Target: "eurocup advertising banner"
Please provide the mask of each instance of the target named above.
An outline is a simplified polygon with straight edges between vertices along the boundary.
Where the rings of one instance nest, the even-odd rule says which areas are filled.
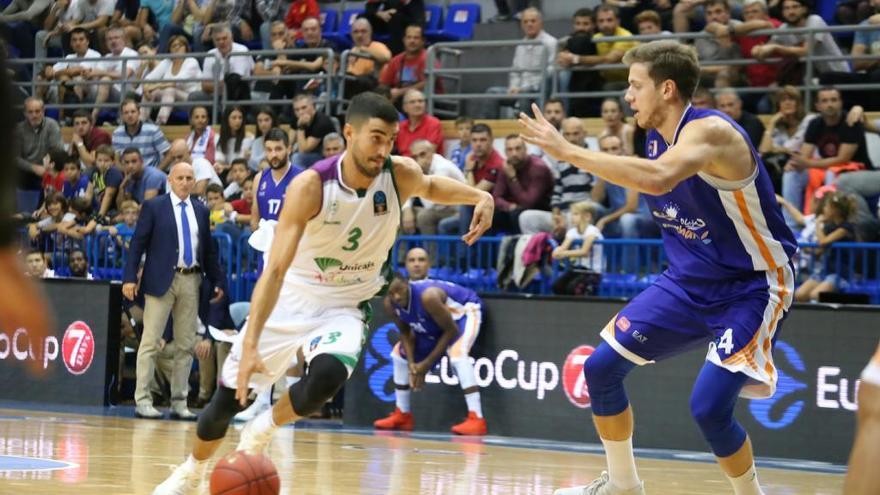
[[[43,288],[49,307],[54,311],[56,327],[46,338],[38,338],[26,328],[6,329],[0,335],[0,400],[99,406],[106,404],[108,391],[119,366],[120,287],[109,282],[62,279],[48,279],[43,281]],[[33,374],[28,366],[36,359],[38,372]]]
[[[578,442],[599,443],[591,421],[589,390],[582,374],[582,366],[602,340],[598,333],[623,306],[625,302],[586,299],[507,296],[483,296],[483,324],[471,354],[490,434]],[[873,309],[800,306],[791,311],[778,336],[774,358],[778,374],[776,394],[768,400],[739,400],[736,416],[751,435],[757,455],[845,463],[854,433],[858,375],[877,346],[880,311]],[[690,415],[691,388],[709,350],[707,345],[655,364],[635,368],[624,381],[636,420],[634,443],[637,447],[709,451]],[[394,409],[391,350],[398,339],[398,330],[383,311],[379,300],[372,305],[376,310],[357,369],[346,387],[345,423],[354,426],[368,426]],[[447,432],[468,413],[453,367],[445,356],[426,378],[426,386],[411,396],[416,431]]]

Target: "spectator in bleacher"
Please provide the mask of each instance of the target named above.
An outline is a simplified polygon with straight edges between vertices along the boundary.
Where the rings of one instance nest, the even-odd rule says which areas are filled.
[[[192,94],[198,91],[201,85],[198,81],[178,81],[176,80],[197,79],[203,76],[202,71],[196,58],[191,57],[161,60],[156,67],[144,77],[148,82],[143,83],[143,102],[162,102],[155,120],[157,125],[165,125],[168,121],[174,107],[174,103],[187,101]],[[184,54],[190,51],[189,43],[186,37],[182,35],[175,35],[169,39],[169,49],[172,54]],[[152,111],[145,107],[142,111],[142,118],[146,119]]]
[[[602,81],[599,71],[569,70],[578,67],[587,67],[601,63],[595,44],[592,39],[595,33],[595,22],[593,9],[587,8],[580,8],[573,14],[573,30],[571,34],[559,42],[560,48],[556,57],[556,64],[559,69],[558,74],[561,91],[581,92],[598,91],[602,89]],[[595,113],[596,107],[594,101],[586,98],[573,98],[568,100],[568,108],[571,115],[585,117]]]
[[[625,115],[619,99],[615,98],[607,98],[602,101],[601,110],[601,116],[604,126],[598,137],[600,138],[607,135],[613,135],[618,137],[623,145],[623,154],[628,155],[633,155],[634,151],[633,136],[635,127],[631,124],[627,123]]]
[[[47,57],[47,52],[48,48],[52,48],[62,51],[66,50],[69,45],[69,32],[64,27],[73,25],[75,18],[78,14],[78,9],[73,6],[73,0],[57,0],[51,6],[41,28],[36,34],[34,48],[36,58],[42,59]],[[42,71],[42,64],[37,64],[37,71]]]
[[[70,158],[62,149],[51,149],[43,159],[43,174],[41,180],[41,188],[43,200],[56,193],[62,193],[64,185],[64,178],[63,171],[65,162]],[[38,210],[38,214],[43,213]]]
[[[717,109],[726,114],[730,117],[745,130],[751,142],[752,146],[756,148],[760,145],[765,129],[764,125],[758,117],[750,112],[744,111],[742,101],[736,91],[731,88],[722,88],[715,96]]]
[[[407,27],[411,25],[425,26],[425,7],[424,0],[367,0],[364,17],[370,22],[376,34],[389,36],[388,46],[394,54],[400,54],[404,49],[404,34]]]
[[[62,223],[69,221],[75,218],[74,214],[68,212],[68,202],[60,192],[56,192],[45,199],[44,206],[45,216],[34,222],[28,225],[29,236],[31,240],[38,240],[43,236],[55,232]]]
[[[620,63],[626,51],[638,45],[638,42],[630,41],[602,42],[601,39],[606,36],[632,36],[631,32],[620,26],[619,12],[616,7],[606,4],[601,4],[595,10],[596,24],[599,31],[593,37],[593,41],[596,45],[596,50],[602,64],[613,64]],[[628,75],[627,69],[607,69],[599,72],[603,78],[605,90],[621,89],[625,87]]]
[[[402,229],[404,233],[409,234],[419,233],[423,235],[437,235],[439,222],[457,214],[457,209],[453,206],[442,205],[420,198],[421,206],[414,206],[415,201],[411,199],[403,206],[402,215]],[[446,177],[461,182],[465,181],[464,175],[455,164],[435,152],[434,144],[424,139],[420,139],[413,142],[410,146],[410,155],[421,167],[425,175]]]
[[[100,224],[96,226],[96,232],[100,232],[105,231],[115,238],[118,245],[127,249],[129,246],[131,238],[135,231],[140,209],[139,205],[134,201],[130,200],[123,202],[121,209],[122,221],[118,222],[114,225],[109,226],[105,228]]]
[[[857,84],[876,83],[880,82],[880,58],[871,60],[852,60],[854,72],[828,72],[821,75],[820,80],[823,85],[846,84]],[[859,24],[863,26],[874,26],[875,28],[871,30],[855,32],[853,44],[850,52],[852,56],[867,55],[880,55],[880,4],[880,0],[871,0],[870,4],[873,14]],[[880,109],[871,91],[844,91],[844,99],[851,104],[856,103],[870,110]]]
[[[372,40],[372,27],[369,21],[358,17],[351,26],[351,36],[353,45],[350,51],[346,69],[346,78],[344,86],[344,99],[350,99],[358,94],[375,89],[378,84],[378,76],[383,66],[392,58],[392,53],[384,43]]]
[[[110,134],[105,130],[95,126],[92,114],[88,110],[80,109],[75,112],[73,118],[73,123],[74,127],[69,148],[69,154],[78,158],[84,166],[89,167],[94,166],[96,157],[95,153],[98,147],[112,143]]]
[[[248,161],[248,165],[251,170],[256,171],[261,169],[261,162],[265,160],[264,137],[269,130],[278,126],[277,116],[271,106],[263,106],[258,109],[256,116],[256,131],[255,138],[251,145],[251,152]]]
[[[813,113],[807,114],[804,108],[804,103],[799,90],[792,86],[786,86],[777,90],[772,97],[775,112],[769,120],[758,149],[774,183],[775,190],[781,191],[782,175],[784,167],[791,154],[799,152],[804,141],[807,127],[810,121],[818,115]],[[784,215],[788,209],[783,209]]]
[[[125,30],[119,27],[111,27],[106,32],[105,37],[108,51],[105,57],[126,57],[130,60],[99,61],[96,66],[86,77],[96,85],[95,96],[95,107],[92,112],[93,120],[97,120],[99,112],[107,109],[98,106],[106,102],[118,103],[122,97],[122,84],[118,82],[123,79],[130,79],[135,73],[140,62],[132,57],[137,57],[138,53],[126,45]],[[126,92],[130,92],[135,89],[134,85],[126,85]],[[98,83],[98,81],[104,82],[117,81],[113,84]]]
[[[36,76],[38,81],[54,81],[57,92],[57,102],[62,103],[81,103],[86,102],[88,98],[93,100],[96,95],[96,85],[85,84],[91,72],[98,68],[98,63],[101,57],[100,53],[89,47],[89,39],[87,31],[82,28],[74,28],[70,33],[70,43],[73,53],[66,56],[64,60],[45,67],[41,75]],[[36,94],[41,97],[46,94],[47,86],[38,86]],[[60,120],[64,121],[65,109],[59,110]]]
[[[226,186],[223,191],[223,196],[226,201],[232,201],[240,198],[244,190],[244,183],[251,174],[247,160],[240,158],[232,162],[227,178]]]
[[[100,48],[104,46],[103,39],[114,10],[116,0],[77,0],[70,3],[77,9],[72,22],[63,29],[72,34],[75,29],[80,28],[85,30],[90,38],[94,46]]]
[[[420,247],[415,247],[407,250],[405,261],[405,267],[408,279],[412,281],[423,280],[428,278],[431,267],[431,263],[429,255],[427,251]]]
[[[33,278],[55,278],[55,271],[49,268],[44,253],[37,250],[28,249],[24,251],[23,255],[25,262],[26,270],[25,274]]]
[[[695,108],[708,109],[712,109],[716,108],[716,102],[714,94],[707,88],[703,87],[699,87],[694,91],[694,95],[691,99],[691,105]]]
[[[494,86],[487,89],[488,94],[506,94],[510,96],[515,96],[522,93],[534,93],[540,90],[544,77],[544,70],[552,67],[556,61],[557,39],[543,30],[543,16],[538,9],[531,7],[523,10],[520,22],[520,27],[524,34],[523,41],[540,41],[538,45],[518,45],[515,50],[507,87]],[[516,103],[521,111],[527,111],[531,100],[525,99]],[[506,118],[514,118],[516,111],[506,110],[502,116]],[[501,100],[493,100],[496,105],[500,104]]]
[[[294,97],[293,104],[294,114],[296,118],[295,129],[290,145],[295,148],[292,161],[293,165],[304,169],[309,167],[316,162],[323,158],[322,149],[322,141],[325,136],[336,131],[333,121],[326,113],[317,111],[314,99],[310,94],[302,93]]]
[[[411,25],[406,27],[403,43],[404,51],[396,55],[386,64],[381,73],[379,79],[380,84],[388,86],[391,92],[391,101],[396,104],[405,93],[411,89],[424,90],[427,82],[426,72],[427,52],[425,45],[424,28],[420,25]],[[439,67],[439,62],[435,62],[435,66]]]
[[[662,34],[667,35],[673,34],[670,31],[664,30],[660,14],[654,10],[645,10],[634,16],[634,25],[639,35],[658,35]]]
[[[249,83],[241,79],[252,75],[254,64],[253,58],[249,55],[229,56],[233,54],[248,53],[247,47],[233,41],[232,30],[227,22],[214,25],[210,30],[214,46],[205,58],[203,68],[203,75],[207,78],[213,78],[215,69],[215,59],[218,55],[221,59],[221,65],[216,69],[220,74],[224,74],[222,88],[215,88],[213,79],[202,82],[202,90],[210,95],[217,91],[225,91],[228,100],[250,100],[250,92]],[[208,99],[197,93],[189,99]]]
[[[565,232],[568,222],[569,207],[574,203],[591,200],[591,189],[594,181],[592,175],[567,162],[557,162],[553,165],[554,185],[550,203],[551,211],[532,209],[522,212],[519,218],[520,232],[524,234],[535,234],[541,232]],[[562,123],[561,130],[564,138],[573,145],[586,148],[587,144],[586,139],[587,135],[582,119],[575,117],[565,118]]]
[[[592,199],[598,203],[607,203],[607,213],[597,220],[595,225],[607,237],[619,237],[628,239],[639,238],[659,237],[659,230],[645,201],[636,190],[630,189],[611,183],[599,178],[595,183],[592,190]],[[618,155],[623,155],[623,145],[619,137],[615,135],[607,135],[599,138],[600,152]]]
[[[570,265],[560,277],[553,281],[552,290],[554,294],[563,295],[590,295],[594,293],[600,281],[601,274],[604,270],[603,246],[594,242],[603,240],[602,231],[593,224],[598,216],[596,205],[591,202],[584,201],[571,204],[571,226],[566,232],[563,242],[553,250],[552,255],[553,260],[571,260]],[[573,247],[574,242],[580,242],[579,246]]]
[[[205,195],[205,202],[209,210],[210,229],[214,232],[220,232],[230,235],[234,244],[237,244],[239,238],[242,234],[242,228],[231,217],[233,210],[231,205],[225,201],[223,194],[223,186],[216,184],[210,184],[207,188]]]
[[[52,4],[52,0],[13,0],[0,12],[0,35],[19,50],[23,58],[32,58],[35,54],[34,45],[34,36],[40,30]]]
[[[88,260],[85,255],[84,251],[80,249],[72,249],[68,255],[68,260],[69,278],[78,278],[88,280],[93,280],[94,276],[90,273]]]
[[[470,140],[471,131],[475,121],[469,117],[463,116],[458,116],[455,121],[455,126],[458,137],[458,141],[454,141],[450,148],[446,150],[446,158],[456,164],[460,170],[464,168],[465,159],[471,149]]]
[[[567,117],[564,105],[561,99],[554,98],[547,98],[544,103],[542,112],[547,120],[558,130],[561,128],[562,121]]]
[[[125,36],[130,42],[132,46],[138,46],[143,39],[143,31],[137,23],[137,18],[140,8],[140,0],[116,0],[114,10],[110,20],[110,26],[122,28],[125,32]]]
[[[345,139],[341,134],[334,132],[326,135],[322,141],[322,154],[324,158],[327,158],[341,154],[345,148]]]
[[[396,142],[397,152],[404,156],[410,156],[410,147],[413,142],[420,139],[425,139],[435,145],[437,153],[442,154],[444,141],[442,127],[440,120],[426,112],[426,97],[421,91],[413,89],[406,92],[403,98],[403,110],[408,118],[401,122]]]
[[[142,33],[145,41],[155,45],[157,36],[161,33],[166,32],[174,26],[173,15],[175,8],[175,4],[174,0],[140,0],[140,6],[136,22]],[[161,49],[165,47],[160,44]]]
[[[97,223],[92,214],[91,200],[84,197],[75,197],[69,201],[70,212],[74,214],[74,218],[70,221],[64,222],[58,227],[58,232],[74,240],[81,240],[96,231]],[[83,243],[77,243],[79,246]]]
[[[251,145],[254,139],[253,134],[247,132],[245,124],[245,114],[242,107],[234,106],[229,106],[224,113],[219,135],[216,144],[214,167],[221,179],[224,181],[232,162],[236,159],[241,158],[248,159]]]
[[[528,209],[550,210],[550,202],[554,185],[553,177],[549,166],[537,156],[528,154],[525,143],[519,135],[511,134],[505,140],[506,161],[492,190],[496,206],[493,228],[497,232],[519,233],[519,215]]]
[[[40,98],[30,97],[24,101],[24,112],[25,120],[16,124],[13,144],[17,144],[16,161],[17,168],[24,173],[20,174],[20,185],[22,189],[33,190],[39,190],[43,175],[46,172],[43,161],[50,149],[62,149],[63,145],[60,127],[54,119],[45,116],[44,102]]]
[[[291,0],[254,0],[254,6],[261,20],[260,27],[260,38],[263,49],[270,49],[272,46],[272,38],[271,33],[273,25],[277,22],[284,24],[285,17],[288,13],[288,9],[291,4]],[[319,12],[315,3],[315,10]],[[312,3],[316,0],[310,0]]]
[[[157,58],[151,59],[142,59],[134,75],[133,79],[143,79],[153,70],[158,66],[161,61]],[[141,57],[155,56],[158,52],[156,47],[152,46],[149,42],[144,41],[137,45],[136,50]],[[137,94],[142,94],[143,86],[141,83],[135,90]],[[145,120],[149,120],[149,116],[148,114]]]
[[[286,3],[290,3],[283,18],[286,28],[292,31],[297,39],[302,38],[301,30],[307,18],[311,18],[320,19],[320,10],[317,0],[294,0]],[[266,16],[262,18],[266,21]]]
[[[674,8],[674,24],[676,32],[687,32],[691,31],[688,18],[693,12],[696,6],[701,5],[705,23],[704,32],[712,34],[712,37],[697,38],[693,41],[701,64],[701,78],[700,85],[707,87],[727,87],[738,85],[739,67],[724,65],[707,65],[707,63],[723,60],[729,60],[739,58],[740,49],[733,35],[741,31],[742,21],[731,18],[730,6],[727,0],[706,0],[704,1],[681,1]]]
[[[120,187],[122,194],[117,194],[117,204],[120,208],[124,200],[133,200],[140,204],[165,192],[168,179],[166,175],[160,168],[145,166],[141,153],[137,148],[131,147],[124,150],[121,154],[121,158],[124,174]]]
[[[292,46],[298,49],[320,49],[327,48],[336,51],[335,45],[324,38],[319,15],[314,17],[308,17],[303,20]],[[289,58],[299,63],[292,67],[302,72],[319,72],[323,70],[327,72],[335,72],[337,67],[329,67],[328,62],[322,55],[314,54],[294,55]],[[326,90],[322,83],[313,85],[309,82],[300,81],[300,90],[318,93]],[[288,38],[292,37],[292,32],[288,30]]]
[[[218,137],[212,126],[209,125],[209,113],[207,107],[201,106],[194,106],[190,111],[190,132],[187,138],[187,145],[193,157],[204,158],[213,164],[216,161]]]
[[[109,145],[100,145],[95,152],[95,165],[90,174],[90,193],[93,200],[93,207],[98,218],[103,218],[115,209],[117,196],[123,179],[123,174],[116,165],[116,154]]]
[[[115,129],[112,134],[112,147],[119,153],[131,147],[138,149],[139,153],[147,167],[158,168],[163,171],[167,169],[170,163],[167,153],[170,146],[161,129],[155,124],[142,121],[140,107],[136,100],[127,97],[120,105],[120,109],[122,124]]]
[[[773,35],[768,43],[752,48],[752,56],[759,60],[775,57],[783,57],[784,61],[778,67],[777,83],[799,85],[803,83],[804,71],[804,64],[801,59],[807,55],[807,35],[781,33]],[[810,13],[810,6],[808,0],[782,0],[782,13],[785,23],[780,26],[781,31],[790,28],[822,28],[828,26],[820,16]],[[843,55],[832,34],[827,32],[814,34],[813,49],[813,55],[820,56],[839,56]],[[820,75],[827,72],[850,72],[850,67],[845,59],[830,61],[818,61],[814,63],[815,73]]]
[[[850,254],[844,250],[835,250],[830,247],[837,242],[852,242],[856,240],[854,220],[856,209],[855,201],[846,193],[837,191],[828,193],[830,197],[824,202],[821,214],[817,216],[815,233],[823,260],[816,265],[821,269],[813,272],[808,280],[802,283],[795,291],[795,299],[801,302],[818,301],[821,293],[835,291],[846,286],[847,282],[844,278],[847,273],[838,273],[838,265],[843,272],[848,271],[848,263]],[[825,269],[821,270],[823,264]]]
[[[202,47],[217,47],[217,40],[214,35],[218,31],[229,29],[230,43],[234,37],[236,42],[243,43],[255,40],[255,34],[252,27],[256,23],[251,20],[252,0],[210,0],[204,9],[203,20],[205,26],[200,39]]]
[[[89,179],[86,175],[82,174],[78,159],[68,156],[64,164],[63,171],[64,181],[62,193],[70,202],[75,198],[85,197],[91,203],[93,198],[88,196],[89,183]]]
[[[233,200],[228,203],[231,208],[227,213],[231,221],[235,223],[245,232],[249,232],[251,220],[251,212],[254,195],[254,174],[249,174],[242,183],[242,197]]]
[[[808,124],[803,143],[799,151],[792,154],[786,166],[782,181],[782,197],[803,211],[805,194],[810,180],[809,169],[813,168],[826,171],[826,183],[833,179],[833,173],[829,176],[827,169],[856,162],[868,169],[873,169],[867,150],[864,127],[860,121],[849,125],[842,110],[842,102],[839,90],[832,88],[824,88],[817,91],[816,108],[820,115]],[[792,219],[787,216],[786,220],[792,228]],[[814,158],[814,153],[818,153],[819,158]],[[785,0],[786,6],[790,0]]]
[[[170,37],[179,35],[185,36],[196,52],[207,50],[202,43],[201,38],[204,28],[204,17],[210,0],[177,0],[170,16],[170,21],[160,29],[159,34],[158,50],[163,53],[168,52]],[[153,27],[147,27],[147,31],[152,31]]]
[[[766,0],[746,0],[743,4],[743,16],[744,22],[734,29],[737,36],[737,42],[739,46],[741,58],[746,59],[753,58],[753,48],[767,43],[770,39],[770,35],[758,35],[746,34],[758,29],[775,29],[780,27],[782,23],[777,19],[770,16],[767,7]],[[749,87],[768,87],[777,82],[777,68],[775,64],[751,64],[744,67],[746,79]]]
[[[204,197],[209,184],[213,184],[222,187],[223,183],[216,172],[214,167],[207,159],[200,157],[193,157],[190,152],[189,147],[185,139],[176,139],[172,143],[168,153],[172,163],[184,162],[192,166],[195,182],[190,193],[194,196],[200,198]]]

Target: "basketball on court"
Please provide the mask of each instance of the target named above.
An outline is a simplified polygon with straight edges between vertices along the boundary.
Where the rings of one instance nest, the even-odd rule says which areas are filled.
[[[280,491],[280,480],[275,466],[267,456],[260,454],[253,455],[242,452],[234,452],[222,458],[215,467],[210,478],[210,495],[278,495]]]

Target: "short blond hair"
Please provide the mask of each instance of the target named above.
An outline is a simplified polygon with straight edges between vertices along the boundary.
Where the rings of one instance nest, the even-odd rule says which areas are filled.
[[[120,211],[123,212],[130,210],[139,211],[140,205],[136,201],[132,200],[126,200],[121,204]]]
[[[595,218],[597,213],[597,209],[594,203],[587,201],[580,201],[570,205],[570,211],[574,213],[585,214],[589,214],[591,218]]]

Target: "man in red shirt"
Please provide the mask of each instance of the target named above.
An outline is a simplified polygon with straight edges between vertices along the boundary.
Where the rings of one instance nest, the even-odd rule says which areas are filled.
[[[407,117],[400,125],[400,129],[396,141],[396,145],[399,155],[410,156],[410,146],[415,140],[424,139],[435,145],[436,153],[443,155],[443,134],[440,120],[426,113],[426,101],[425,96],[420,90],[410,89],[405,94],[403,98],[403,109]]]
[[[769,16],[766,3],[761,0],[747,0],[743,6],[743,17],[745,22],[733,30],[737,35],[737,41],[743,58],[752,58],[752,49],[757,46],[766,44],[770,40],[770,35],[749,35],[748,32],[757,29],[775,29],[782,25],[780,21]],[[744,66],[749,86],[754,87],[766,87],[777,81],[777,65],[771,64],[755,64]]]
[[[493,229],[500,232],[519,233],[519,223],[518,218],[521,212],[530,209],[544,210],[549,211],[554,182],[551,170],[539,157],[528,154],[525,143],[519,135],[513,134],[508,136],[505,141],[505,148],[507,159],[492,191],[496,206]]]
[[[111,135],[106,131],[94,126],[91,113],[87,110],[81,109],[76,112],[73,117],[74,129],[71,139],[69,154],[74,157],[78,157],[80,161],[88,167],[94,166],[95,160],[95,150],[102,145],[111,145]]]
[[[380,75],[380,83],[391,87],[391,100],[396,105],[398,100],[410,89],[424,90],[426,83],[426,73],[425,75],[427,56],[423,27],[416,25],[411,25],[406,28],[403,40],[405,51],[393,57],[383,69]],[[439,68],[439,63],[434,64]]]

